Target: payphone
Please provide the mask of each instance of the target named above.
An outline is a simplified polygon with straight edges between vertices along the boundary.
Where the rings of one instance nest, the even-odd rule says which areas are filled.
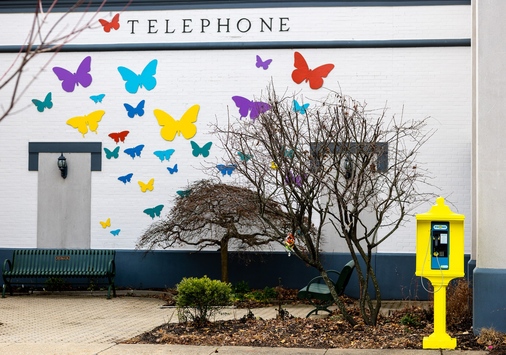
[[[443,269],[447,270],[449,267],[448,259],[449,257],[449,222],[431,222],[431,269]]]

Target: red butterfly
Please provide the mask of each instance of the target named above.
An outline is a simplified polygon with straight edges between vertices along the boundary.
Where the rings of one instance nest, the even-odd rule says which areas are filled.
[[[113,18],[111,22],[108,21],[103,19],[99,19],[100,24],[103,26],[103,30],[108,33],[113,29],[117,30],[120,28],[119,17],[120,14],[118,12]]]
[[[333,70],[334,66],[333,64],[325,64],[318,67],[312,70],[309,68],[307,63],[303,56],[298,52],[294,52],[294,65],[296,69],[292,73],[292,78],[295,83],[299,84],[303,82],[303,81],[308,82],[312,89],[320,89],[323,85],[323,78],[327,77],[329,73]]]
[[[124,130],[126,131],[116,132],[110,133],[108,136],[113,139],[116,143],[119,143],[119,141],[124,142],[126,137],[129,133],[129,131],[128,130]]]

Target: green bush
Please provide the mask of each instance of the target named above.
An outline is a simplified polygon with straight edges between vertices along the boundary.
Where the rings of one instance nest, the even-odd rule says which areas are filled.
[[[184,278],[177,286],[178,294],[176,298],[176,305],[180,321],[190,321],[198,325],[204,325],[217,313],[224,307],[231,304],[232,300],[232,289],[231,284],[222,282],[218,280],[212,280],[205,276],[201,278]]]

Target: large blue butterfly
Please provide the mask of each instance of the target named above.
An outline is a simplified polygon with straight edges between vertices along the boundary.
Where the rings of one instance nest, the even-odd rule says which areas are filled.
[[[121,66],[117,68],[122,78],[125,82],[125,87],[126,91],[132,94],[137,93],[138,89],[143,87],[149,91],[155,88],[157,82],[155,77],[157,66],[158,61],[154,59],[146,65],[141,74],[137,74],[131,70],[125,67]]]
[[[164,206],[163,204],[159,205],[158,205],[152,208],[148,208],[143,211],[144,213],[148,215],[149,215],[153,220],[155,216],[160,216],[162,210]]]
[[[201,155],[204,157],[208,157],[210,153],[210,149],[212,145],[212,142],[209,142],[204,145],[205,146],[200,147],[196,142],[192,141],[190,141],[192,148],[192,155],[195,157],[199,157],[197,156]]]
[[[113,158],[116,159],[119,157],[119,146],[118,146],[113,150],[112,151],[107,148],[104,147],[104,151],[106,155],[106,158],[109,159]]]
[[[154,151],[153,154],[159,158],[162,163],[164,159],[165,160],[169,161],[172,155],[175,151],[174,149],[166,149],[168,150],[160,151]]]
[[[232,175],[233,171],[236,169],[236,165],[234,164],[227,165],[221,164],[217,164],[216,167],[221,173],[223,176],[228,175]]]
[[[119,180],[125,184],[128,182],[131,182],[131,179],[133,175],[133,173],[128,173],[130,174],[127,174],[123,176],[118,177],[118,181]]]
[[[127,103],[124,103],[124,106],[127,111],[127,113],[128,117],[133,118],[136,114],[140,117],[144,115],[144,110],[145,100],[141,100],[137,105],[138,106],[134,107]]]
[[[125,153],[129,155],[133,159],[137,156],[141,157],[141,153],[144,147],[144,145],[142,144],[135,147],[125,149],[124,152]]]

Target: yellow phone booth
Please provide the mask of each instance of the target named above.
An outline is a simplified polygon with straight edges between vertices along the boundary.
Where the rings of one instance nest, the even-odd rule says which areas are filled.
[[[428,337],[423,337],[423,349],[456,349],[456,339],[449,336],[446,331],[446,288],[452,279],[464,277],[464,215],[452,212],[445,202],[443,197],[438,197],[434,206],[427,212],[416,215],[417,226],[416,241],[416,276],[427,278],[431,283],[434,289],[434,332]]]

